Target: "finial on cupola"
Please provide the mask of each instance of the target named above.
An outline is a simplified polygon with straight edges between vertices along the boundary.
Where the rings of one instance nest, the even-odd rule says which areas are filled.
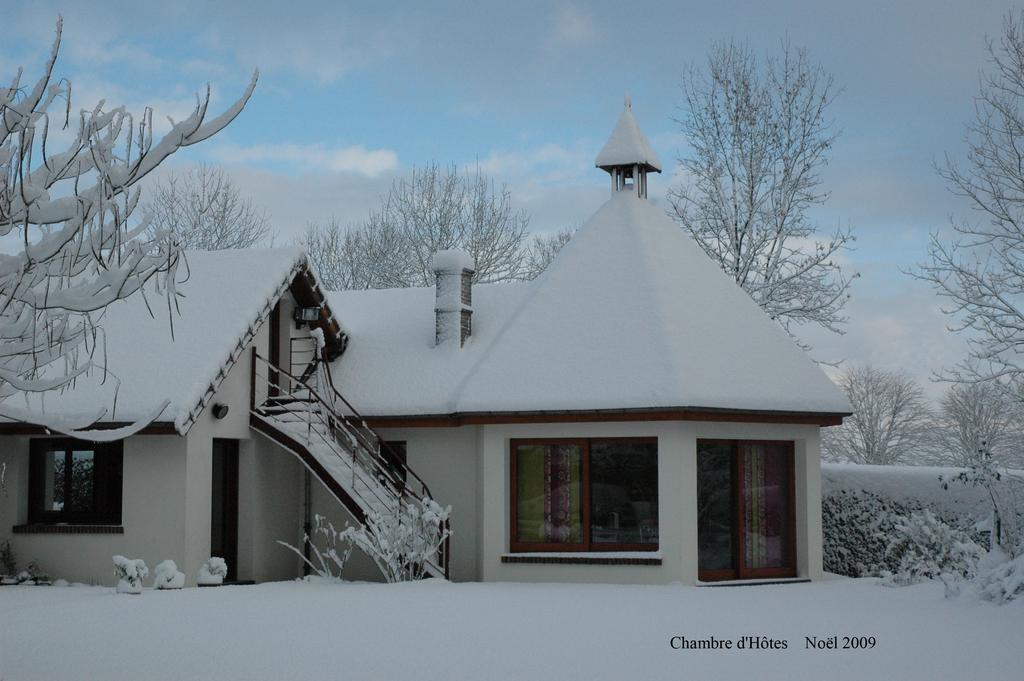
[[[632,113],[630,96],[628,92],[624,95],[624,109],[610,137],[596,158],[594,165],[610,173],[613,193],[628,188],[633,191],[641,198],[647,198],[647,173],[651,171],[661,173],[661,164]],[[633,179],[631,184],[626,183],[626,179]]]

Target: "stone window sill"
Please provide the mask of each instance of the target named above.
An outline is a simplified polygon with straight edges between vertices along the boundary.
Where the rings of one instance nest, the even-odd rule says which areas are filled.
[[[505,554],[501,556],[501,562],[505,564],[556,564],[579,565],[623,565],[646,566],[660,566],[662,562],[661,552],[585,553],[553,553],[533,552],[531,553],[517,553]]]
[[[114,525],[83,525],[61,524],[25,524],[14,526],[11,531],[15,534],[124,534],[124,526]]]

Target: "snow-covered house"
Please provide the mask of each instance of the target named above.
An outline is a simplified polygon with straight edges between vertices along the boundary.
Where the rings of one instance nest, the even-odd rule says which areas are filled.
[[[111,582],[110,556],[119,553],[155,562],[172,557],[190,577],[210,554],[227,557],[234,579],[263,581],[298,576],[301,564],[275,540],[298,544],[303,524],[322,513],[339,525],[394,506],[398,497],[427,495],[452,508],[450,545],[427,567],[456,579],[666,583],[758,578],[819,578],[821,573],[819,429],[839,423],[850,408],[842,393],[778,326],[647,197],[647,174],[661,169],[628,104],[596,164],[611,175],[611,198],[588,220],[540,278],[528,283],[472,285],[473,260],[455,251],[437,254],[435,288],[324,293],[301,250],[191,253],[180,314],[153,318],[140,297],[118,303],[106,313],[108,367],[121,381],[87,379],[65,394],[47,397],[48,414],[79,413],[115,403],[100,421],[111,427],[162,412],[144,432],[105,445],[68,441],[23,424],[0,424],[0,452],[7,463],[8,495],[0,499],[0,539],[10,538],[21,557],[67,579]],[[320,344],[325,362],[313,362]]]

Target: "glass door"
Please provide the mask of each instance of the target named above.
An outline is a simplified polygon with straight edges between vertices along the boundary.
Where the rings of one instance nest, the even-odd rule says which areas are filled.
[[[795,576],[794,481],[793,443],[782,441],[746,441],[700,440],[697,447],[698,521],[698,557],[699,577],[702,581]]]

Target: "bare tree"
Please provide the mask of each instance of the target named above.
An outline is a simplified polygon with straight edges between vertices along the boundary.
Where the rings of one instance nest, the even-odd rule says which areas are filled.
[[[332,218],[326,225],[308,227],[299,241],[306,249],[327,290],[396,288],[408,286],[415,273],[413,258],[407,238],[390,224],[382,221],[379,214],[373,213],[365,225],[345,228]]]
[[[1005,388],[991,382],[979,383],[954,384],[949,387],[940,404],[938,440],[935,452],[939,462],[964,467],[973,466],[987,455],[1002,465],[1019,465],[1024,462],[1021,449],[1024,444],[1023,415],[1019,405],[1008,394]]]
[[[421,169],[414,168],[410,176],[395,181],[378,211],[371,215],[367,229],[386,224],[405,236],[412,255],[413,271],[405,286],[426,286],[433,282],[431,268],[432,256],[436,251],[460,247],[465,239],[464,211],[466,194],[464,181],[454,166],[443,169],[434,163]]]
[[[105,413],[103,408],[86,420],[58,419],[30,406],[16,406],[13,398],[65,388],[86,372],[103,369],[102,311],[111,303],[143,292],[149,281],[171,308],[175,298],[175,275],[180,257],[178,248],[161,233],[149,234],[147,222],[130,220],[140,197],[138,182],[175,151],[208,138],[227,126],[241,111],[255,87],[257,73],[240,99],[220,115],[208,121],[209,88],[186,120],[171,123],[170,132],[154,143],[151,110],[136,119],[123,107],[104,109],[103,102],[77,115],[77,130],[57,152],[51,111],[63,99],[63,128],[71,122],[71,84],[65,80],[52,81],[63,25],[58,20],[57,34],[43,74],[33,86],[22,86],[20,69],[8,88],[0,88],[0,238],[15,234],[23,249],[19,253],[0,255],[0,419],[31,422],[92,439],[121,438],[132,430],[77,432]]]
[[[145,203],[144,210],[151,215],[151,230],[170,233],[183,250],[197,250],[245,249],[256,245],[268,238],[270,228],[266,212],[256,208],[250,198],[243,198],[233,181],[218,167],[201,164],[183,173],[173,173],[156,185],[153,198]]]
[[[946,302],[943,310],[956,320],[952,330],[966,331],[971,356],[946,377],[962,381],[995,381],[1016,389],[1017,396],[1024,399],[1024,160],[1024,16],[1009,14],[1004,21],[1003,33],[998,41],[988,40],[991,69],[982,75],[979,95],[975,100],[975,115],[966,132],[967,157],[963,165],[947,156],[944,166],[938,169],[954,193],[966,198],[978,220],[953,223],[954,239],[950,243],[933,233],[929,250],[930,262],[914,275],[931,282]]]
[[[846,394],[853,408],[853,415],[845,419],[844,425],[823,429],[822,434],[822,451],[828,459],[865,464],[891,465],[919,458],[923,448],[927,446],[931,415],[920,386],[908,375],[868,366],[861,366],[847,371],[837,381]]]
[[[431,264],[433,253],[458,247],[469,252],[476,262],[475,282],[482,283],[523,279],[528,256],[527,239],[528,216],[512,207],[510,191],[504,186],[498,188],[478,169],[462,176],[453,165],[446,168],[433,164],[420,169],[414,169],[409,177],[396,180],[379,208],[363,224],[344,230],[333,220],[323,226],[311,226],[299,240],[306,248],[330,288],[377,288],[433,285],[433,274]]]
[[[792,333],[793,325],[812,323],[839,334],[846,319],[842,314],[853,277],[844,274],[836,258],[855,240],[849,229],[839,229],[826,239],[818,240],[818,228],[807,215],[809,209],[825,203],[829,194],[821,188],[821,173],[837,135],[826,113],[837,92],[831,76],[810,61],[805,51],[783,44],[780,53],[760,62],[749,47],[732,42],[715,45],[709,55],[706,74],[692,66],[683,79],[682,117],[678,121],[693,151],[679,159],[686,181],[670,193],[672,215],[713,259],[774,319]]]
[[[498,188],[477,167],[472,174],[465,177],[464,221],[465,229],[461,247],[473,256],[476,267],[475,281],[483,283],[521,279],[526,255],[525,247],[529,218],[524,212],[513,208],[509,190],[504,186]]]
[[[536,234],[529,245],[523,275],[523,279],[533,279],[540,275],[550,264],[563,248],[571,239],[576,229],[562,229],[549,235]]]

